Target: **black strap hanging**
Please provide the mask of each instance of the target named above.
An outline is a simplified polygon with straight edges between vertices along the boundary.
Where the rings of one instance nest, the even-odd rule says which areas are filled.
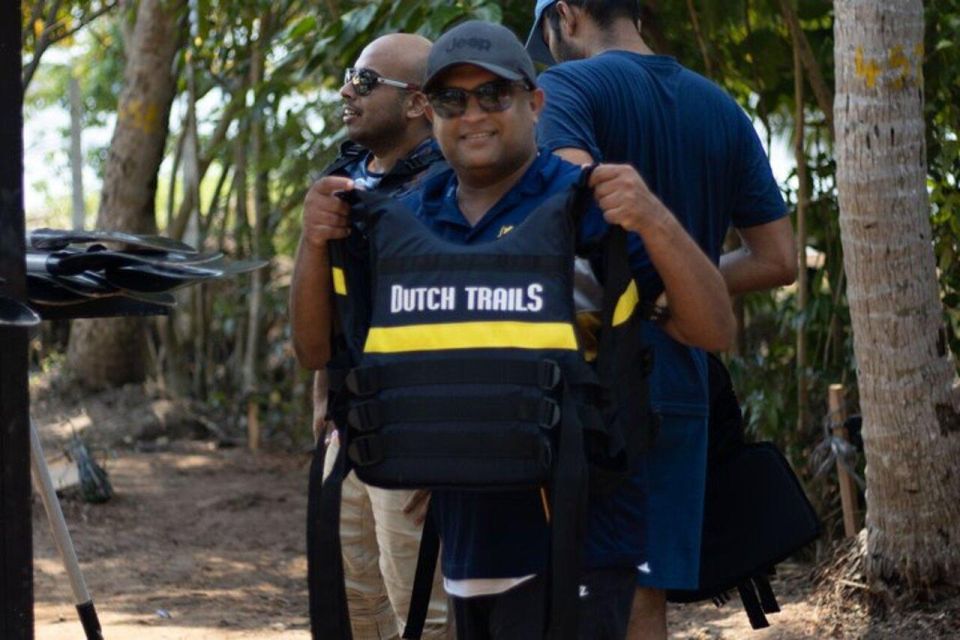
[[[763,575],[758,575],[751,578],[760,600],[761,606],[764,612],[768,614],[777,613],[781,610],[774,593],[769,580],[767,576]]]
[[[324,483],[323,476],[325,446],[319,442],[315,449],[310,469],[308,496],[307,543],[309,605],[312,637],[316,640],[352,640],[344,577],[339,531],[339,524],[342,482],[348,470],[345,451],[341,446],[332,470]]]
[[[741,599],[744,608],[753,629],[759,629],[768,627],[769,623],[764,613],[764,610],[756,593],[752,580],[748,578],[737,585],[737,589]]]
[[[579,588],[580,564],[586,513],[587,479],[582,426],[579,421],[573,392],[568,388],[564,392],[560,438],[551,491],[551,541],[550,564],[548,572],[548,637],[552,640],[573,640],[578,636],[579,622]]]
[[[428,510],[423,528],[407,619],[403,636],[403,640],[419,640],[422,634],[432,592],[433,581],[440,549],[440,540],[431,506]]]

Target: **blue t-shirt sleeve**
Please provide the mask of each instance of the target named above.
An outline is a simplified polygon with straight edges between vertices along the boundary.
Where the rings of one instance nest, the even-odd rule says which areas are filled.
[[[604,156],[597,143],[597,133],[595,127],[595,115],[592,101],[595,97],[582,82],[577,82],[576,77],[561,65],[546,71],[538,77],[538,83],[546,95],[545,104],[537,125],[538,145],[551,152],[564,148],[580,149],[589,153],[596,162],[603,162]]]
[[[768,157],[752,124],[746,115],[740,110],[738,119],[740,148],[736,171],[739,184],[733,204],[731,215],[731,224],[737,228],[745,228],[771,222],[786,215],[787,211],[780,189],[773,175]]]

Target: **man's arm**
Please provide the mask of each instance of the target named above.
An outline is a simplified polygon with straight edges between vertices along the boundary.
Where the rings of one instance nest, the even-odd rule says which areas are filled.
[[[332,313],[331,294],[332,288],[328,247],[328,240],[345,238],[349,234],[348,219],[349,208],[347,204],[334,196],[334,192],[353,189],[353,181],[347,178],[330,176],[323,178],[312,185],[304,201],[303,226],[292,278],[289,306],[294,350],[298,361],[304,368],[316,370],[322,368],[330,358],[330,337]]]
[[[650,190],[634,168],[629,165],[602,164],[595,167],[589,183],[594,190],[594,196],[608,223],[618,224],[641,237],[649,257],[664,284],[670,315],[664,327],[672,337],[686,344],[712,351],[728,349],[735,337],[736,323],[727,289],[719,271],[684,229],[677,219]]]
[[[797,274],[797,260],[793,230],[789,217],[785,217],[764,224],[736,229],[742,244],[740,248],[722,255],[720,259],[720,270],[731,296],[790,284],[795,281]]]

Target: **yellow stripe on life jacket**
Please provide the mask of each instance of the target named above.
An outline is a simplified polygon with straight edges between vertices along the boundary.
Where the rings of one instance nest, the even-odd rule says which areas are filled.
[[[573,325],[560,322],[554,323],[509,321],[467,322],[426,324],[391,327],[372,327],[369,331],[364,349],[365,353],[394,353],[489,348],[507,348],[536,350],[551,349],[577,350],[577,342]]]
[[[639,294],[635,279],[631,279],[630,283],[624,292],[620,297],[616,305],[612,321],[612,326],[616,327],[628,320],[639,303]]]
[[[343,296],[347,296],[347,290],[344,272],[342,268],[334,266],[332,269],[332,277],[334,290],[336,294]]]

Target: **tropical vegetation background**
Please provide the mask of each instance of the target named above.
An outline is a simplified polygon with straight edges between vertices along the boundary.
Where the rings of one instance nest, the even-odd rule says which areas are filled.
[[[25,181],[36,192],[27,209],[27,226],[102,226],[169,235],[237,257],[259,256],[270,259],[270,268],[232,283],[201,286],[181,297],[179,310],[132,333],[110,333],[119,349],[108,351],[95,336],[104,328],[48,323],[32,350],[32,365],[41,370],[58,369],[93,389],[151,380],[170,394],[203,402],[225,430],[242,435],[254,421],[266,446],[301,448],[311,445],[310,375],[296,366],[290,346],[286,304],[292,258],[298,237],[302,198],[314,175],[332,158],[343,135],[338,116],[341,75],[365,44],[382,33],[405,31],[435,37],[465,16],[502,22],[524,37],[530,26],[533,2],[525,0],[401,0],[395,3],[348,0],[22,0],[27,144],[53,113],[67,114],[44,153],[28,156]],[[787,149],[781,186],[790,208],[806,268],[796,286],[746,296],[736,303],[742,326],[736,348],[726,355],[744,408],[751,437],[777,442],[798,471],[827,526],[826,542],[843,535],[835,470],[819,474],[816,451],[824,439],[829,384],[845,384],[847,411],[859,412],[855,353],[840,232],[834,113],[835,3],[829,0],[651,0],[644,3],[643,30],[651,46],[714,80],[730,92],[755,121],[768,148]],[[927,181],[939,291],[949,347],[960,354],[960,52],[960,0],[925,3],[923,85]],[[130,90],[164,69],[172,69],[174,83],[145,92]],[[111,157],[143,164],[138,173],[110,173]],[[92,354],[134,364],[92,370]],[[133,120],[142,137],[134,145],[119,132]],[[137,192],[119,209],[118,182]],[[151,143],[159,152],[142,153]]]

